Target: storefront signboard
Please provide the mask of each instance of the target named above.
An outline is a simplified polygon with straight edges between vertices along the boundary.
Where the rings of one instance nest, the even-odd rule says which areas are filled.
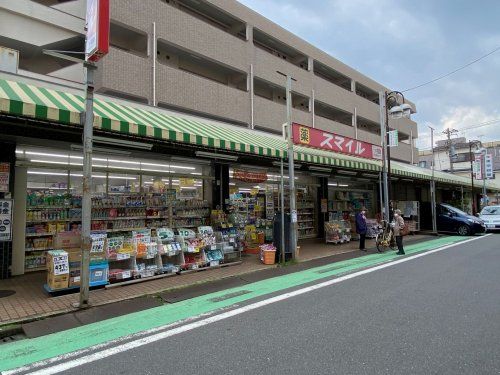
[[[0,192],[8,192],[9,190],[10,169],[10,164],[8,163],[0,163]]]
[[[97,62],[108,53],[109,49],[110,19],[109,4],[109,0],[87,0],[86,21],[86,41],[85,46],[86,60],[88,61]]]
[[[194,179],[192,178],[179,178],[179,183],[180,187],[193,187],[194,185]]]
[[[476,154],[478,155],[475,155],[475,179],[478,180],[482,180],[483,178],[483,170],[482,155],[480,154]]]
[[[263,171],[254,171],[238,169],[234,169],[233,172],[233,177],[234,179],[246,182],[257,183],[263,182],[267,181],[267,172]]]
[[[371,159],[382,160],[382,147],[367,142],[359,141],[349,137],[342,136],[338,134],[332,133],[295,123],[292,124],[293,142],[296,144],[346,154]]]
[[[388,139],[389,137],[388,147],[397,147],[398,145],[398,141],[399,137],[398,134],[398,130],[392,130],[388,132]]]
[[[274,215],[274,206],[273,191],[269,190],[267,191],[266,192],[266,219],[273,219]]]
[[[486,154],[485,157],[485,169],[486,179],[494,179],[493,160],[493,156],[490,154]]]
[[[12,227],[13,205],[13,200],[9,199],[2,199],[0,202],[0,241],[12,241]]]
[[[328,200],[326,199],[321,199],[321,212],[323,213],[327,213],[328,211]]]

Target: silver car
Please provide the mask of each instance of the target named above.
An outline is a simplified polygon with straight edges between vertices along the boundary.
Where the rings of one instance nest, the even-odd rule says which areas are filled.
[[[486,227],[486,231],[500,231],[500,206],[499,205],[495,206],[488,206],[483,209],[479,215],[480,219],[484,221]]]

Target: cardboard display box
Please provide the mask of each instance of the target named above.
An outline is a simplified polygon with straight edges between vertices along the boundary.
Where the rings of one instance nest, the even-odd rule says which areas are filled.
[[[54,248],[63,249],[70,249],[81,248],[81,233],[76,231],[69,231],[65,232],[60,232],[55,236],[54,241]]]
[[[57,290],[64,289],[68,288],[69,282],[69,274],[59,275],[55,275],[51,273],[48,273],[47,282],[47,284],[51,290]]]
[[[48,274],[47,277],[47,283],[49,287],[53,290],[63,289],[68,287],[69,279],[69,266],[68,253],[63,250],[52,250],[47,252],[47,256],[46,258]]]

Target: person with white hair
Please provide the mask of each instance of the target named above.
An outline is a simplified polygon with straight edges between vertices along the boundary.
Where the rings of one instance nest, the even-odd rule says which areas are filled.
[[[403,255],[405,254],[403,246],[403,237],[402,230],[404,229],[405,225],[404,219],[401,215],[401,210],[397,209],[394,212],[394,224],[393,229],[396,242],[398,249],[397,255]]]

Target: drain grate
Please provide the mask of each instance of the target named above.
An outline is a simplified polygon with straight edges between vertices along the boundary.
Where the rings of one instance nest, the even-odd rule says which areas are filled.
[[[13,290],[0,290],[0,298],[8,297],[15,294],[16,292]]]
[[[219,302],[232,298],[247,294],[253,292],[249,290],[242,290],[235,292],[226,294],[219,297],[212,298],[207,301],[214,302]]]

